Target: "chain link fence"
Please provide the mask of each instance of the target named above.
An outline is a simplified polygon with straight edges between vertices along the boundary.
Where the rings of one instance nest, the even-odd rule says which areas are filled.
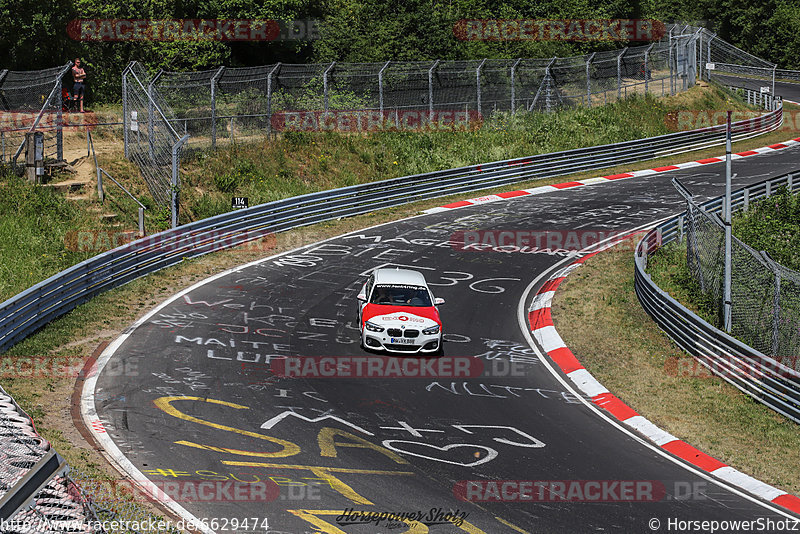
[[[733,236],[732,240],[731,277],[731,335],[764,354],[768,354],[787,367],[799,371],[798,358],[800,354],[800,274],[776,263],[764,252],[757,251]],[[724,286],[725,234],[723,223],[719,217],[706,211],[689,200],[685,223],[688,268],[703,293],[712,300],[717,327],[721,324]],[[748,197],[745,197],[744,209],[748,208]],[[767,184],[767,197],[771,193]]]
[[[154,79],[154,86],[160,96],[175,112],[176,131],[191,135],[192,147],[215,147],[219,142],[263,136],[286,126],[282,121],[284,112],[305,111],[323,112],[352,111],[375,112],[390,125],[399,126],[406,112],[414,112],[426,120],[435,121],[440,112],[463,112],[468,122],[496,112],[551,111],[565,107],[601,105],[635,94],[669,95],[693,86],[698,75],[698,62],[704,42],[739,50],[699,28],[673,25],[662,39],[649,45],[564,58],[451,60],[376,63],[278,64],[241,68],[222,67],[200,72],[160,72]],[[326,129],[323,121],[302,124],[303,129]]]
[[[125,157],[136,163],[156,203],[163,206],[172,206],[172,226],[177,226],[177,210],[179,183],[179,165],[180,151],[188,136],[180,136],[175,128],[178,123],[172,110],[155,88],[156,79],[149,76],[143,66],[136,62],[131,62],[122,75],[123,101],[124,143]]]
[[[26,132],[40,130],[44,132],[45,159],[63,160],[63,119],[62,110],[64,102],[62,79],[72,65],[71,61],[65,65],[36,71],[16,71],[0,70],[0,162],[15,165],[24,148]]]

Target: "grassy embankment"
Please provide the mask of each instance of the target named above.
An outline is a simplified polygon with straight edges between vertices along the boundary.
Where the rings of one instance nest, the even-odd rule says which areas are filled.
[[[670,341],[641,308],[633,288],[633,256],[628,247],[623,251],[611,251],[596,256],[569,277],[556,294],[552,316],[561,335],[581,362],[609,389],[637,411],[661,427],[703,451],[750,475],[795,494],[800,493],[800,426],[753,400],[719,378],[713,376]],[[734,218],[733,234],[758,250],[765,250],[780,263],[794,269],[800,268],[800,197],[789,195],[784,189],[769,199],[753,204],[751,210]],[[713,324],[719,319],[713,300],[703,294],[688,270],[686,262],[686,241],[665,246],[648,261],[648,270],[656,284],[694,312]],[[603,317],[603,329],[595,329],[596,317]],[[590,329],[595,333],[590,338],[582,334]]]

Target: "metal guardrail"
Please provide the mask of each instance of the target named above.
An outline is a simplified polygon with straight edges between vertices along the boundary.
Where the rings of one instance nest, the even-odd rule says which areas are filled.
[[[0,352],[6,350],[38,329],[96,295],[140,277],[188,259],[257,239],[269,234],[340,218],[352,216],[421,200],[496,187],[532,179],[551,177],[649,159],[724,143],[726,129],[723,125],[639,140],[514,159],[396,178],[297,196],[211,217],[138,240],[98,255],[56,274],[0,304]],[[737,139],[746,138],[779,127],[782,120],[782,106],[758,118],[741,121],[733,124]]]
[[[800,373],[786,366],[716,328],[682,305],[655,284],[646,272],[648,258],[660,247],[679,238],[682,234],[685,213],[663,223],[645,235],[636,247],[634,285],[637,296],[642,306],[664,332],[684,350],[712,372],[751,397],[796,422],[800,423]],[[791,190],[800,174],[800,170],[758,183],[738,190],[732,194],[732,210],[745,209],[752,200],[768,196],[779,187],[785,185]],[[700,205],[708,213],[721,214],[723,197],[718,197]]]

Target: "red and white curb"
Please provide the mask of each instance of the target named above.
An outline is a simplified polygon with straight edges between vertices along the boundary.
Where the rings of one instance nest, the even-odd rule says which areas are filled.
[[[574,384],[583,393],[596,405],[603,409],[624,425],[644,436],[659,447],[720,479],[763,499],[800,514],[800,498],[758,480],[733,468],[706,454],[658,427],[615,396],[588,372],[566,345],[556,330],[551,318],[551,304],[556,289],[568,275],[601,250],[582,257],[566,267],[556,272],[541,286],[528,309],[528,321],[531,333],[549,357]]]
[[[468,199],[429,209],[422,212],[427,214],[442,212],[469,206],[504,200],[517,197],[541,194],[566,189],[623,179],[647,176],[682,169],[692,168],[725,161],[725,156],[720,156],[649,169],[641,170],[612,175],[537,187],[529,189],[506,192]],[[800,144],[800,137],[752,150],[733,154],[731,159],[735,160],[776,151]],[[515,160],[506,164],[510,166],[522,165],[530,161]]]

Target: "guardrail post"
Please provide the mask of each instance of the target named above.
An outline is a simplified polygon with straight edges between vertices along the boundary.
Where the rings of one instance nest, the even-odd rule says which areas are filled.
[[[383,74],[390,64],[392,62],[388,60],[380,70],[378,74],[379,103],[379,108],[381,119],[383,121],[384,104],[383,81]]]
[[[767,198],[771,196],[771,180],[767,180],[765,184],[765,197],[767,197]]]
[[[429,93],[428,97],[429,101],[429,119],[432,123],[434,116],[434,112],[433,89],[433,74],[434,70],[439,66],[440,60],[436,59],[428,71],[428,85]]]
[[[621,99],[622,78],[621,67],[621,63],[622,59],[626,52],[627,52],[628,48],[626,46],[620,53],[617,57],[617,80],[618,84],[617,93],[617,99]]]
[[[211,95],[211,143],[212,149],[216,149],[217,118],[216,117],[216,97],[217,81],[224,71],[226,67],[222,66],[217,71],[211,79],[210,85]]]
[[[480,63],[476,69],[476,87],[477,109],[478,114],[480,117],[482,113],[481,92],[481,71],[487,59],[485,57]],[[468,113],[466,117],[469,117]]]
[[[586,61],[587,98],[587,107],[591,107],[591,86],[590,67],[591,63],[595,56],[596,52],[590,55]]]
[[[515,81],[516,69],[520,62],[521,62],[521,58],[517,58],[511,67],[510,73],[511,89],[511,112],[513,116],[516,112],[515,99]]]
[[[172,164],[171,187],[171,227],[175,229],[178,225],[179,205],[179,190],[180,186],[179,173],[179,152],[181,147],[188,139],[190,135],[185,135],[172,146]]]
[[[144,215],[144,208],[139,206],[138,211],[138,222],[140,238],[145,236]]]
[[[744,190],[743,208],[742,208],[745,213],[749,210],[750,198],[750,189],[748,188]]]
[[[787,187],[790,194],[793,190],[793,175],[794,174],[790,173],[787,176]]]
[[[271,123],[272,115],[272,100],[273,86],[272,81],[274,73],[280,68],[281,64],[280,62],[274,66],[268,74],[267,79],[267,126],[268,134],[272,134],[272,127]]]
[[[336,64],[335,60],[326,69],[323,74],[323,79],[324,101],[324,110],[326,118],[327,114],[329,105],[329,99],[328,78],[329,72],[333,69]]]

